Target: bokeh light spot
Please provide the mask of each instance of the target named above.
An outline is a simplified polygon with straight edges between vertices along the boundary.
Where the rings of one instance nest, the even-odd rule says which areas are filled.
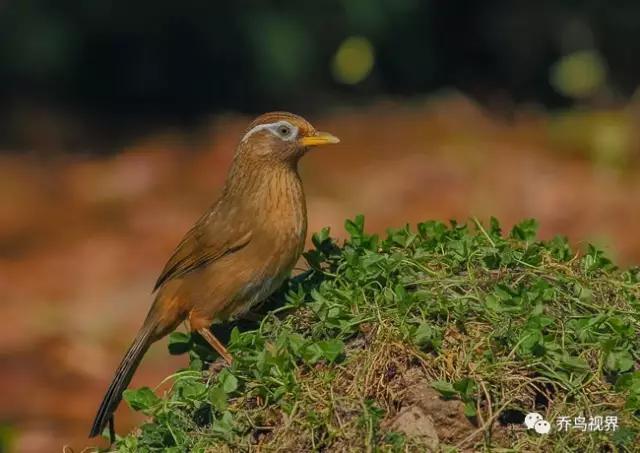
[[[360,82],[366,78],[370,73],[373,67],[375,58],[374,48],[368,39],[358,36],[353,36],[346,39],[341,43],[336,52],[333,59],[332,69],[334,78],[339,82],[352,85]]]
[[[606,76],[606,67],[602,58],[598,52],[593,50],[584,50],[569,54],[561,58],[557,63],[552,66],[550,76],[550,82],[557,92],[565,96],[575,98],[585,98],[594,94],[602,87],[605,82]]]

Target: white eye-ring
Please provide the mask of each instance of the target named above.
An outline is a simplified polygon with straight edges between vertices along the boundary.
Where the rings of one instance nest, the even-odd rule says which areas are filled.
[[[289,123],[285,121],[280,121],[280,122],[273,124],[269,129],[276,135],[283,140],[288,141],[293,140],[297,134],[297,128]]]

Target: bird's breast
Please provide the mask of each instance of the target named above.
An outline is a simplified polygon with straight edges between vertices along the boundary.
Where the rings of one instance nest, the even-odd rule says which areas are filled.
[[[263,186],[254,199],[254,210],[259,230],[263,231],[263,236],[275,246],[284,251],[294,250],[303,244],[306,236],[307,222],[306,206],[304,193],[300,179],[295,171],[288,170],[274,173],[271,177],[265,180]]]
[[[252,305],[265,299],[280,287],[292,270],[304,249],[307,227],[306,206],[301,184],[296,174],[274,178],[253,200],[254,229],[251,241],[246,250],[252,270],[237,295],[233,311],[234,315],[248,309]]]

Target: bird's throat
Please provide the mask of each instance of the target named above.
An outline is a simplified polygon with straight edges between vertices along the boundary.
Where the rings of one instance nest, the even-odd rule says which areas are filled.
[[[225,185],[224,194],[225,201],[232,206],[241,206],[246,215],[253,217],[260,222],[277,223],[302,235],[306,234],[306,210],[305,199],[301,180],[298,174],[296,163],[261,161],[240,161],[235,161]]]

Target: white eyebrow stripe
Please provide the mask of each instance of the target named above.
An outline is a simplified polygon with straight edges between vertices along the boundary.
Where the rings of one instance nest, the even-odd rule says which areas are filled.
[[[266,129],[272,133],[280,138],[272,129],[275,126],[286,125],[291,129],[291,133],[290,137],[285,140],[289,141],[296,137],[298,132],[298,128],[286,121],[282,120],[274,123],[262,124],[258,125],[249,130],[243,137],[240,142],[246,141],[251,135],[259,131]]]
[[[249,130],[243,137],[241,141],[243,142],[247,140],[252,134],[261,130],[271,127],[271,126],[276,123],[270,123],[268,124],[264,124],[258,125]]]

